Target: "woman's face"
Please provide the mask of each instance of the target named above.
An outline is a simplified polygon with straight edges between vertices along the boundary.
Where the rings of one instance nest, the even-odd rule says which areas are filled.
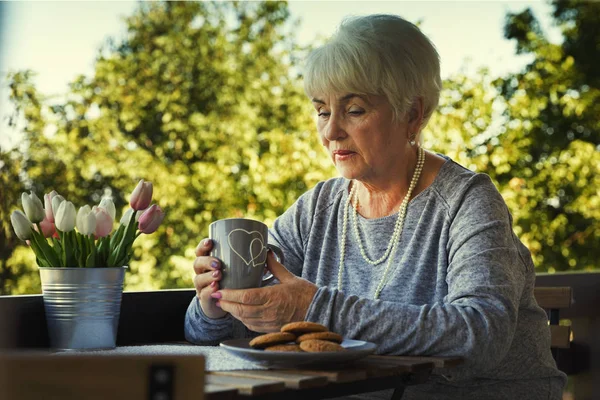
[[[392,107],[384,96],[351,94],[329,94],[315,97],[312,102],[318,114],[317,128],[323,144],[327,149],[336,167],[342,176],[348,179],[357,179],[362,181],[379,180],[391,174],[397,174],[402,165],[404,156],[404,149],[409,149],[408,138],[408,123],[403,120],[395,120]]]

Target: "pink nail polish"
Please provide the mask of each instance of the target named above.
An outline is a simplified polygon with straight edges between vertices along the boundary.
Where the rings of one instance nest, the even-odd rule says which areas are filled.
[[[212,281],[214,282],[211,282],[210,287],[214,288],[216,284],[216,281]]]
[[[217,277],[219,275],[219,271],[214,271],[212,274],[213,277]]]
[[[218,301],[214,304],[219,308],[221,308],[221,306],[219,301]]]
[[[220,292],[216,292],[211,294],[211,297],[216,299],[220,299],[222,298],[222,294]]]

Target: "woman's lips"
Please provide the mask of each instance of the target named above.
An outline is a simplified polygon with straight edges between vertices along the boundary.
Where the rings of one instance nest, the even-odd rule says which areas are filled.
[[[341,161],[347,160],[354,156],[356,153],[351,151],[343,150],[337,150],[333,152],[333,154],[336,160]]]

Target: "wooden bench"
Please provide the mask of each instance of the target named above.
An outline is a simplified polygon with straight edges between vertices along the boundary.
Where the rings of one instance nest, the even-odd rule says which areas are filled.
[[[565,309],[571,307],[572,297],[572,291],[570,287],[536,287],[534,290],[534,295],[539,306],[546,310],[548,315],[551,338],[551,350],[554,358],[558,364],[559,349],[568,349],[570,345],[571,330],[570,326],[559,325],[559,314],[561,309]]]

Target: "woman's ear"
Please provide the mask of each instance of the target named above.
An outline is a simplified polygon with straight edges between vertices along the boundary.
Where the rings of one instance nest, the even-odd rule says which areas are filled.
[[[423,102],[422,98],[418,97],[414,101],[408,114],[408,132],[410,132],[409,140],[412,146],[415,144],[417,135],[418,135],[422,128],[424,108],[423,107]]]
[[[409,123],[412,122],[417,118],[418,118],[418,113],[417,109],[413,106],[410,111],[409,116]]]
[[[423,101],[421,97],[417,97],[413,103],[409,112],[409,117],[408,121],[410,125],[411,124],[417,122],[418,122],[419,128],[422,122],[424,110],[423,107]]]

